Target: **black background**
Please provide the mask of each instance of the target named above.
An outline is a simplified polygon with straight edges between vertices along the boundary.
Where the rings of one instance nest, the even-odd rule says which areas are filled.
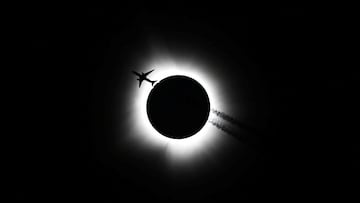
[[[281,199],[285,200],[314,198],[318,200],[347,197],[357,189],[352,186],[354,168],[350,168],[351,162],[347,162],[356,150],[353,139],[346,136],[349,132],[342,126],[353,124],[344,120],[343,112],[347,112],[353,101],[346,94],[351,90],[345,90],[345,75],[349,73],[336,67],[336,57],[329,54],[335,45],[330,26],[337,19],[315,9],[295,6],[267,6],[221,5],[213,3],[185,3],[176,2],[163,4],[122,4],[110,6],[86,6],[78,7],[49,5],[45,8],[38,6],[29,7],[24,14],[24,35],[32,43],[26,49],[28,65],[23,72],[27,79],[21,85],[24,90],[23,100],[26,112],[23,118],[26,123],[14,157],[16,199],[35,199],[54,200],[58,199],[134,201],[167,200],[202,200],[251,199],[258,200]],[[192,44],[197,50],[232,65],[228,71],[232,74],[240,73],[239,67],[245,67],[257,76],[249,79],[262,88],[254,88],[254,101],[262,104],[269,113],[266,130],[267,138],[263,138],[258,159],[245,174],[236,170],[241,166],[241,162],[223,166],[224,174],[219,178],[184,178],[188,181],[174,181],[160,175],[164,169],[157,168],[156,160],[135,159],[131,154],[114,155],[114,147],[110,144],[114,136],[111,109],[118,105],[113,103],[111,85],[119,82],[111,74],[115,66],[122,68],[137,51],[141,57],[141,45],[147,42],[149,35],[160,37],[173,49],[181,49]],[[256,64],[256,70],[252,70],[248,64]],[[353,161],[353,165],[358,166],[358,162]]]

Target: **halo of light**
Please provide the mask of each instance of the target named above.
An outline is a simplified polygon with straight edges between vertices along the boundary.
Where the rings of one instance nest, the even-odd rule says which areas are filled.
[[[140,89],[137,82],[133,82],[129,97],[130,98],[128,105],[130,107],[131,115],[130,121],[133,127],[131,130],[131,139],[136,140],[138,144],[151,148],[159,148],[163,147],[166,151],[166,157],[173,163],[176,159],[176,163],[192,161],[203,154],[217,142],[219,142],[219,136],[215,133],[216,129],[207,122],[199,132],[190,137],[182,139],[173,139],[164,136],[154,129],[149,120],[146,111],[146,102],[152,88],[151,84],[144,81]],[[190,77],[194,79],[202,85],[206,91],[208,95],[210,103],[210,109],[214,107],[219,108],[224,108],[224,101],[220,101],[220,95],[222,95],[219,87],[216,82],[215,77],[211,72],[209,67],[205,67],[193,61],[184,61],[174,60],[174,58],[162,56],[162,57],[154,59],[149,62],[144,66],[136,70],[144,72],[155,69],[149,76],[149,79],[159,81],[167,77],[174,75],[182,75]],[[208,119],[209,120],[213,119],[215,116],[210,113]]]

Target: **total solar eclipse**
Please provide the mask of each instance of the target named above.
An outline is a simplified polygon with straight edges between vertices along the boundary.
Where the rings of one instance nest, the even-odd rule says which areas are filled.
[[[207,93],[200,83],[190,77],[179,75],[175,75],[166,78],[157,83],[151,91],[147,100],[147,114],[150,122],[155,129],[161,134],[167,137],[175,139],[183,139],[194,135],[203,128],[209,116],[210,106],[209,98]]]

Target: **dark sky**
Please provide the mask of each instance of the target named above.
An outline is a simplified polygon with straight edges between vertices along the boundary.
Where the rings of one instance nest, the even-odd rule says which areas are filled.
[[[53,200],[61,199],[121,201],[125,199],[132,201],[172,200],[221,200],[232,199],[241,200],[298,199],[342,197],[355,189],[350,186],[353,168],[345,169],[352,164],[345,161],[355,149],[351,138],[344,142],[344,120],[338,119],[348,108],[342,101],[346,98],[344,72],[328,65],[335,59],[324,56],[333,47],[326,29],[333,19],[308,8],[275,6],[247,7],[242,5],[192,4],[174,2],[166,5],[122,4],[107,7],[95,6],[85,6],[78,8],[50,6],[46,9],[35,7],[27,11],[24,17],[26,35],[31,41],[27,58],[31,65],[23,72],[31,76],[31,84],[24,85],[27,93],[24,99],[30,102],[25,106],[31,110],[25,117],[29,122],[29,129],[35,129],[35,134],[21,136],[19,148],[14,155],[16,198],[28,200],[35,199]],[[144,54],[143,47],[150,40],[159,40],[171,50],[180,51],[193,49],[197,52],[227,64],[226,72],[234,75],[243,73],[249,86],[245,94],[250,97],[248,107],[253,117],[264,124],[264,135],[252,154],[231,154],[242,158],[227,164],[228,152],[220,158],[224,160],[220,170],[212,176],[212,170],[190,177],[184,177],[180,174],[173,174],[174,178],[169,178],[156,157],[151,157],[131,154],[114,146],[114,120],[112,110],[123,104],[114,103],[115,86],[120,80],[133,75],[122,75],[118,78],[112,75],[117,67],[128,68],[129,61]],[[243,81],[234,81],[232,91],[244,86]],[[342,151],[346,148],[354,150],[348,153]],[[353,161],[353,166],[358,167],[358,162]],[[242,162],[244,158],[253,161]]]

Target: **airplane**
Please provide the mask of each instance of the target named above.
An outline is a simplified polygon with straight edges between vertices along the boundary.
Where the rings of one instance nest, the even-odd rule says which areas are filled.
[[[147,78],[146,76],[150,74],[150,73],[154,71],[154,69],[146,73],[144,73],[142,72],[141,74],[134,71],[132,71],[133,73],[139,77],[139,78],[136,79],[139,81],[139,89],[142,83],[142,81],[146,80],[147,81],[151,83],[152,85],[153,86],[156,81],[152,81]]]

